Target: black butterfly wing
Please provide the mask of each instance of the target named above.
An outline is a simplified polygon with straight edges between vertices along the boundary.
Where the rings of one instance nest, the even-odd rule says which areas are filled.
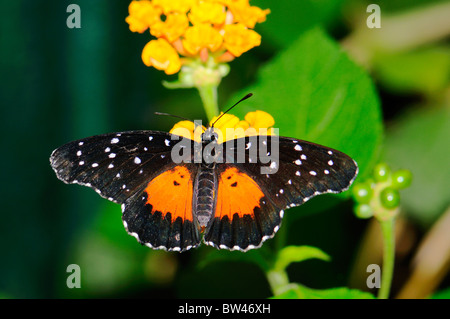
[[[165,172],[174,170],[179,164],[174,163],[171,155],[174,145],[180,142],[180,137],[165,132],[151,131],[128,131],[94,136],[68,143],[55,150],[50,157],[51,166],[59,179],[66,183],[75,183],[93,188],[104,198],[122,204],[123,220],[126,230],[141,243],[154,248],[163,248],[171,250],[180,250],[199,245],[199,235],[192,217],[192,209],[182,213],[187,216],[187,220],[172,218],[180,214],[175,211],[164,211],[162,205],[156,207],[149,201],[143,199],[157,195],[148,193],[148,185],[156,178]],[[188,200],[189,192],[185,191],[189,184],[185,183],[182,191],[175,190],[171,196],[178,197]],[[190,165],[185,169],[195,177],[196,166]],[[187,140],[188,147],[192,148],[194,141]],[[171,207],[176,211],[183,207]],[[161,178],[158,183],[165,181]]]
[[[256,136],[239,139],[225,143],[222,161],[227,162],[219,166],[218,173],[218,180],[226,178],[235,170],[230,180],[235,187],[236,193],[247,192],[250,199],[241,198],[242,202],[251,202],[250,207],[243,204],[229,205],[231,211],[227,214],[220,214],[213,218],[205,235],[205,243],[216,247],[243,250],[259,247],[265,240],[274,236],[275,232],[279,229],[285,209],[300,205],[315,196],[326,193],[338,193],[347,190],[357,175],[358,169],[356,162],[344,153],[313,143],[285,137]],[[246,183],[240,175],[247,175],[256,185],[250,186],[251,182]],[[234,201],[232,197],[228,196],[227,200]],[[221,188],[226,189],[225,182]],[[219,184],[219,196],[221,191]],[[237,189],[244,184],[240,190]]]
[[[248,163],[244,164],[244,169],[252,175],[268,191],[268,195],[278,208],[287,208],[297,206],[320,194],[331,193],[339,193],[347,190],[352,184],[358,173],[357,163],[350,157],[344,153],[318,144],[286,137],[278,137],[279,153],[279,162],[261,163],[261,167]],[[267,160],[273,153],[274,137],[267,137],[267,149],[258,149],[258,163],[263,159]],[[266,168],[270,171],[271,164],[274,170],[273,174],[264,174],[262,169]],[[258,137],[258,141],[264,141],[266,137]]]

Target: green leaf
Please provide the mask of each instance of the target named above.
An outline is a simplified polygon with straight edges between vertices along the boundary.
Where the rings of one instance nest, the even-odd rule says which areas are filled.
[[[318,248],[310,246],[286,246],[278,252],[278,255],[274,265],[273,270],[277,271],[281,271],[285,270],[288,265],[293,262],[300,262],[306,260],[315,258],[320,259],[325,261],[329,261],[331,259],[328,255]]]
[[[432,299],[450,299],[450,287],[449,287],[445,289],[437,292],[432,295],[431,298]]]
[[[235,101],[249,92],[255,93],[253,97],[240,105],[234,112],[242,119],[247,112],[259,109],[269,112],[275,119],[275,127],[279,128],[280,135],[303,139],[337,149],[346,153],[357,161],[360,169],[359,177],[370,174],[370,170],[377,160],[382,136],[382,122],[379,101],[371,80],[361,68],[353,63],[334,41],[319,29],[313,29],[303,34],[300,38],[261,69],[256,82],[232,97],[231,101]]]
[[[415,92],[424,93],[430,95],[443,90],[448,85],[448,81],[450,77],[450,46],[442,46],[440,47],[432,47],[421,49],[411,52],[406,52],[393,55],[384,55],[376,59],[375,72],[382,85],[393,91],[404,93]]]
[[[364,292],[356,289],[350,289],[346,287],[341,287],[321,290],[317,289],[313,289],[300,285],[295,284],[291,284],[289,289],[284,292],[273,297],[275,299],[376,299],[371,293]]]
[[[411,186],[400,192],[401,198],[401,204],[405,213],[426,227],[432,224],[449,205],[450,193],[450,167],[449,163],[450,155],[450,112],[447,106],[440,107],[416,109],[405,114],[399,118],[395,125],[390,128],[387,133],[385,152],[385,158],[394,170],[401,169],[411,170],[413,178]]]
[[[323,0],[319,2],[314,0],[289,1],[257,0],[252,2],[252,5],[256,5],[263,9],[269,8],[271,12],[267,17],[267,20],[263,23],[257,25],[256,30],[262,33],[263,38],[263,42],[271,42],[278,46],[287,46],[299,36],[302,32],[306,31],[312,27],[320,25],[327,25],[331,22],[339,18],[340,13],[340,9],[344,1],[328,0]]]

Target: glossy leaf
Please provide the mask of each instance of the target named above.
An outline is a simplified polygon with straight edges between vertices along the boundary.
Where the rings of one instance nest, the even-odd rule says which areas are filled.
[[[372,167],[377,159],[382,135],[382,126],[379,102],[372,82],[368,76],[359,66],[355,65],[325,33],[317,28],[307,32],[260,70],[256,83],[244,89],[231,98],[233,102],[251,91],[255,95],[233,111],[242,119],[247,112],[259,109],[269,112],[275,119],[275,127],[280,128],[280,135],[307,140],[343,151],[355,159],[358,163],[360,170],[360,176],[365,175]]]
[[[312,289],[301,285],[297,285],[293,284],[292,288],[280,294],[273,297],[275,299],[376,299],[371,293],[365,292],[355,289],[350,289],[346,287],[341,287],[321,290],[317,289]]]
[[[318,248],[309,246],[287,246],[282,249],[279,252],[273,268],[277,271],[281,271],[285,269],[290,263],[295,262],[300,262],[306,260],[315,258],[320,259],[325,261],[329,261],[331,259],[328,255]]]

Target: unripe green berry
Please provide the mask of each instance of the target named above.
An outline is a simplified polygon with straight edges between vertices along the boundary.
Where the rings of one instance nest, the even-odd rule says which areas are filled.
[[[362,183],[360,183],[354,186],[352,190],[354,198],[358,203],[365,204],[369,202],[373,195],[373,191],[370,184],[366,182]]]
[[[404,169],[396,171],[392,175],[392,187],[396,188],[397,189],[402,189],[406,188],[411,185],[412,179],[412,175],[411,171]]]
[[[380,194],[380,200],[383,206],[388,209],[392,209],[398,207],[399,205],[400,200],[400,196],[398,190],[392,187],[386,187]]]
[[[360,204],[355,207],[355,215],[359,218],[365,219],[373,216],[373,212],[371,207],[367,204]]]
[[[388,178],[391,171],[389,166],[385,163],[380,163],[375,166],[373,175],[376,181],[379,182],[383,182],[387,181]]]

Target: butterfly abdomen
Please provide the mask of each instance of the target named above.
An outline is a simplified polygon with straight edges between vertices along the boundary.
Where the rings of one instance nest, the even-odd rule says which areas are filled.
[[[202,164],[197,176],[195,185],[194,194],[194,215],[197,217],[198,225],[203,230],[207,225],[211,218],[214,210],[215,200],[215,194],[217,187],[217,183],[213,165]]]

